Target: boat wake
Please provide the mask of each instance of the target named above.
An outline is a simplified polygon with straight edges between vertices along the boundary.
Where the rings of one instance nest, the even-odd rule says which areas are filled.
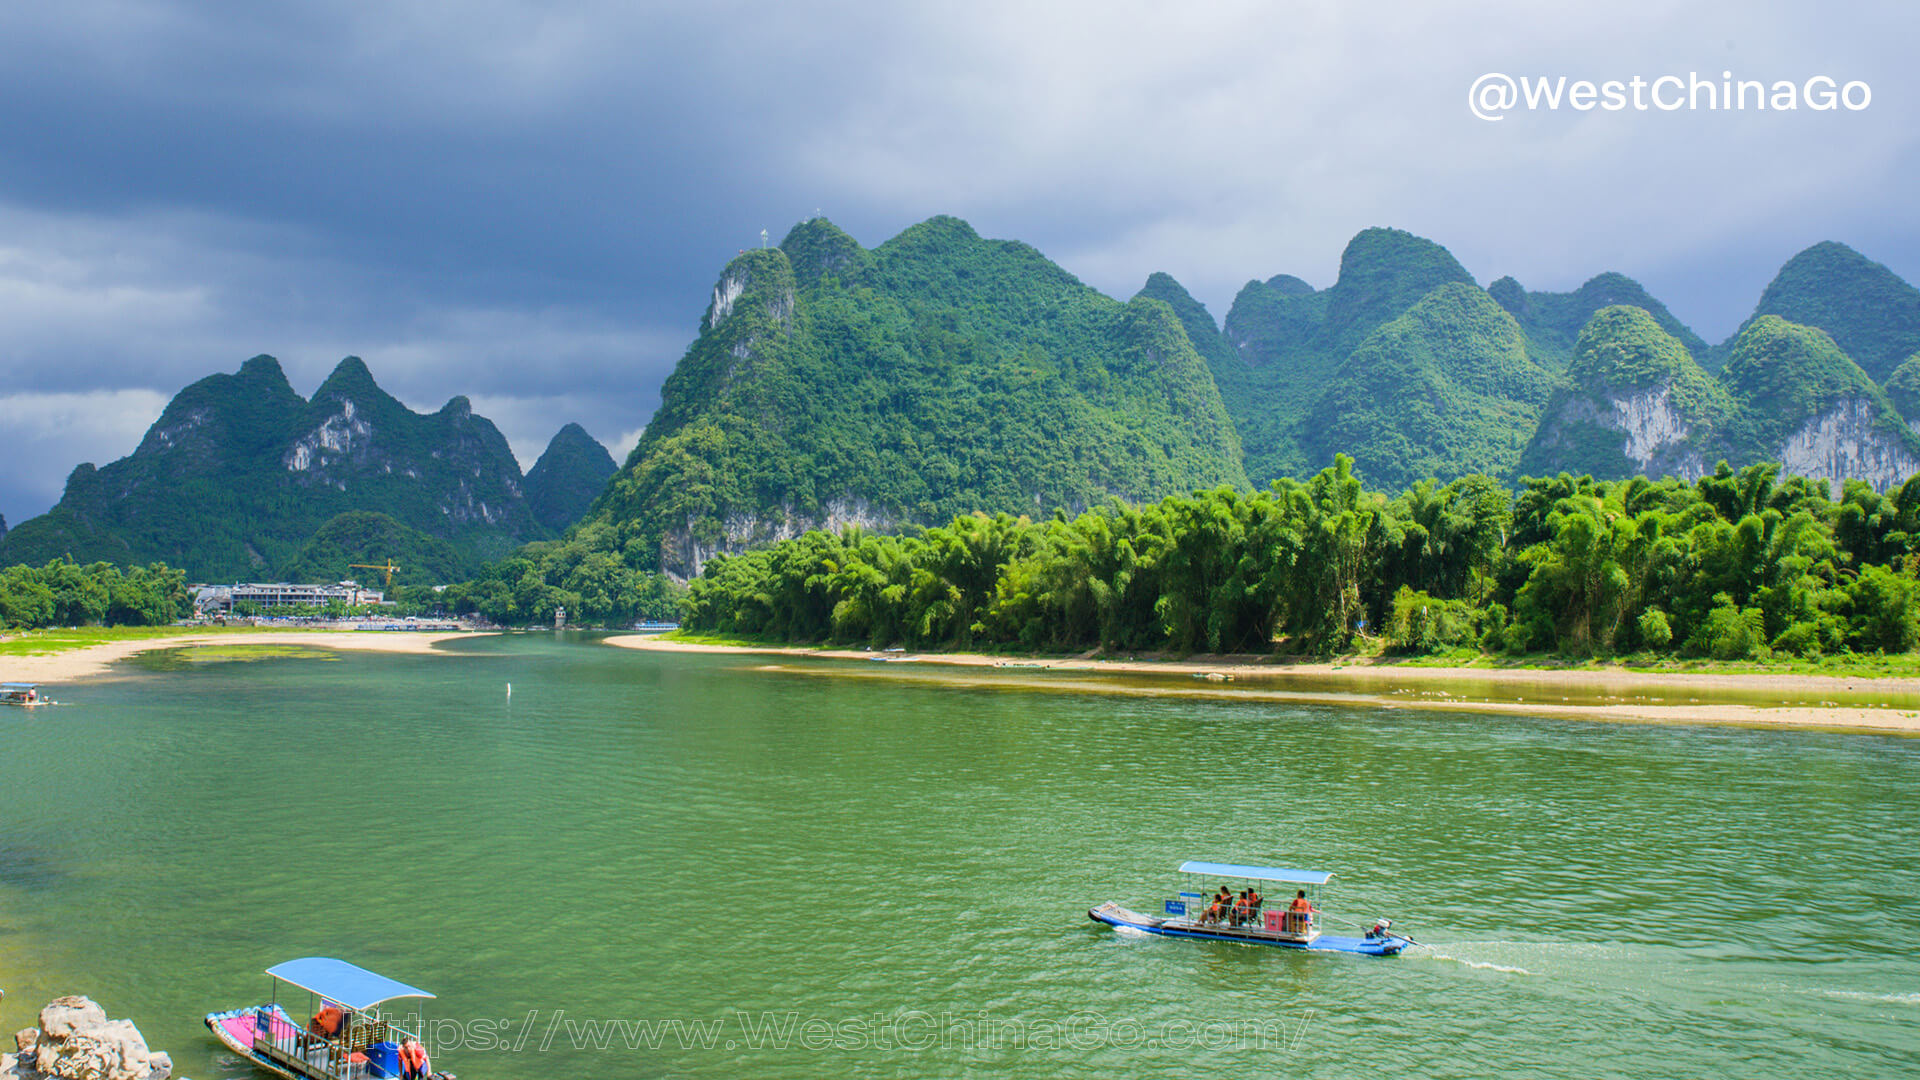
[[[1427,954],[1433,959],[1461,964],[1471,969],[1482,970],[1490,970],[1506,974],[1529,976],[1540,974],[1521,967],[1468,959],[1448,954],[1432,946],[1426,946]]]
[[[1878,993],[1862,991],[1821,989],[1819,993],[1825,996],[1851,1000],[1880,1002],[1897,1004],[1920,1005],[1920,992],[1896,993]]]
[[[1474,940],[1449,942],[1428,946],[1425,953],[1436,959],[1460,964],[1469,968],[1525,976],[1542,976],[1548,972],[1522,965],[1537,962],[1552,969],[1555,960],[1579,958],[1584,962],[1629,959],[1629,951],[1612,944],[1593,942],[1558,942],[1503,940]]]

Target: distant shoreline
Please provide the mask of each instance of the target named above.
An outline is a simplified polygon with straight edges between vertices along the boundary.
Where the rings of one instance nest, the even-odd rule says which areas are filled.
[[[1023,670],[1109,675],[1197,675],[1193,685],[1145,687],[1091,678],[1028,684],[1034,688],[1131,695],[1333,703],[1674,724],[1703,724],[1920,734],[1920,710],[1844,704],[1799,704],[1802,700],[1828,693],[1884,692],[1887,696],[1920,694],[1920,678],[1899,676],[1878,678],[1768,673],[1656,673],[1606,669],[1525,669],[1415,666],[1354,660],[1335,662],[1272,662],[1244,657],[1174,660],[1116,660],[1081,658],[1025,659],[963,653],[899,653],[907,668],[875,664],[876,671],[846,670],[844,676],[906,678],[913,666],[971,669],[981,684],[1018,686]],[[1685,704],[1618,702],[1561,702],[1410,698],[1394,696],[1422,684],[1479,683],[1534,693],[1564,690],[1571,696],[1649,693],[1698,695],[1702,700]],[[881,654],[848,649],[722,644],[664,640],[658,635],[620,635],[603,641],[624,648],[670,652],[779,656],[871,661]],[[1730,693],[1774,698],[1778,705],[1712,700]],[[1324,690],[1329,681],[1353,689]]]
[[[443,641],[473,636],[485,632],[455,631],[258,630],[248,631],[205,632],[112,641],[41,655],[0,656],[0,679],[46,684],[52,687],[97,677],[109,671],[111,665],[143,652],[204,645],[301,645],[332,649],[421,654],[444,652],[433,647]]]

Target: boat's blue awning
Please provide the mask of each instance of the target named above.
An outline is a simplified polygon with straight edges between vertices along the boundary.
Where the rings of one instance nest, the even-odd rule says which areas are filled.
[[[36,689],[38,684],[21,682],[6,682],[0,684],[0,690],[25,690]]]
[[[1336,875],[1330,872],[1193,861],[1188,861],[1179,867],[1182,873],[1242,878],[1305,885],[1324,885]]]
[[[435,995],[337,959],[321,957],[308,957],[285,962],[267,970],[270,976],[356,1011],[367,1009],[391,999],[405,997],[431,998]]]

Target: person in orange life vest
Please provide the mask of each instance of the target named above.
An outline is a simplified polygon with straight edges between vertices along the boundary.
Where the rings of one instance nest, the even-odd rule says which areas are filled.
[[[402,1080],[423,1080],[431,1075],[430,1061],[422,1044],[416,1040],[409,1038],[403,1042],[399,1049],[399,1057]]]
[[[1290,931],[1297,933],[1304,933],[1311,922],[1311,917],[1315,910],[1303,890],[1297,890],[1296,896],[1290,903],[1287,920]]]
[[[1213,898],[1210,904],[1202,916],[1203,921],[1217,922],[1226,917],[1232,902],[1232,895],[1227,886],[1223,884]]]

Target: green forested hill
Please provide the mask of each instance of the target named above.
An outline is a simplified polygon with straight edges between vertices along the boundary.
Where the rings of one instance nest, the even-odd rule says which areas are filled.
[[[1025,244],[980,238],[964,221],[943,217],[926,221],[868,252],[823,218],[801,223],[778,247],[745,252],[723,272],[696,341],[663,387],[661,408],[588,520],[614,526],[620,548],[638,565],[690,573],[710,555],[825,523],[926,524],[976,510],[1041,513],[1096,504],[1111,494],[1144,499],[1219,483],[1246,484],[1232,427],[1203,361],[1167,303],[1143,297],[1122,305],[1090,288]]]
[[[1645,310],[1666,333],[1680,341],[1697,362],[1708,365],[1712,351],[1705,341],[1671,315],[1667,308],[1630,277],[1610,271],[1592,278],[1572,293],[1528,292],[1511,277],[1502,277],[1487,288],[1490,295],[1515,318],[1527,336],[1530,355],[1549,369],[1563,372],[1571,362],[1579,334],[1595,313],[1608,306],[1625,305]]]
[[[1753,317],[1741,332],[1762,316],[1777,315],[1788,321],[1826,331],[1843,352],[1876,381],[1884,381],[1903,361],[1920,351],[1920,291],[1880,263],[1870,260],[1845,244],[1828,241],[1811,246],[1788,261],[1763,293]]]
[[[559,430],[526,476],[524,487],[529,507],[536,521],[549,530],[561,532],[584,515],[618,468],[611,455],[577,423],[569,423]]]
[[[1332,373],[1310,416],[1301,422],[1298,442],[1313,460],[1331,460],[1341,452],[1353,457],[1355,472],[1372,485],[1395,492],[1425,478],[1469,474],[1512,475],[1551,390],[1552,377],[1529,357],[1519,325],[1485,292],[1469,284],[1455,283],[1436,288],[1407,311],[1376,330]]]
[[[1175,313],[1195,350],[1213,369],[1234,359],[1234,352],[1205,305],[1196,299],[1174,278],[1163,272],[1154,272],[1135,297],[1158,300],[1167,304]]]
[[[1633,475],[1697,475],[1705,470],[1722,448],[1735,408],[1725,389],[1701,368],[1684,345],[1642,308],[1620,305],[1596,312],[1580,334],[1564,380],[1547,405],[1540,424],[1519,462],[1520,475],[1541,476],[1564,472],[1618,480]]]
[[[85,463],[73,470],[61,501],[46,514],[22,523],[0,541],[0,563],[40,563],[60,557],[131,565],[162,561],[198,580],[234,580],[276,576],[291,565],[325,522],[351,510],[377,510],[450,545],[465,572],[545,533],[527,510],[518,467],[499,431],[458,396],[433,415],[417,415],[379,388],[359,358],[344,359],[308,402],[293,391],[276,359],[262,355],[246,362],[236,374],[205,377],[177,394],[133,454],[101,468]]]
[[[384,586],[385,574],[365,568],[390,562],[395,564],[394,587],[416,584],[442,584],[457,581],[473,572],[471,559],[463,559],[447,541],[407,526],[390,515],[374,511],[348,511],[326,521],[276,575],[289,581],[328,582],[351,578],[376,589]]]
[[[1344,250],[1336,284],[1318,292],[1291,275],[1249,282],[1236,297],[1223,331],[1239,363],[1210,359],[1212,371],[1240,435],[1249,476],[1259,485],[1279,476],[1305,476],[1326,463],[1302,442],[1302,432],[1320,420],[1319,398],[1338,367],[1369,334],[1409,309],[1438,287],[1455,283],[1473,284],[1472,278],[1444,247],[1401,230],[1374,227],[1357,234]]]
[[[1868,424],[1892,444],[1904,444],[1910,452],[1920,453],[1920,441],[1891,404],[1886,394],[1822,330],[1794,324],[1772,314],[1753,319],[1734,341],[1722,378],[1740,406],[1729,433],[1728,448],[1731,461],[1778,460],[1786,443],[1805,424],[1848,399],[1860,404]]]

